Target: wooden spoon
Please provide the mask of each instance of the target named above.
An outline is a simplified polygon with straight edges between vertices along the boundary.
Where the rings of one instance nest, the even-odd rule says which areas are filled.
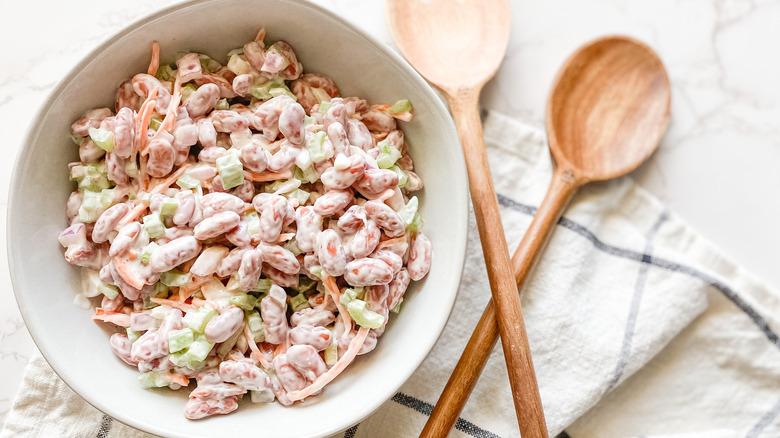
[[[460,137],[467,167],[471,196],[487,268],[493,299],[496,304],[497,318],[519,425],[523,438],[548,437],[520,306],[517,285],[514,280],[484,144],[478,106],[480,92],[484,84],[493,77],[500,65],[509,39],[511,16],[508,0],[430,0],[426,2],[418,0],[387,0],[386,4],[389,27],[395,42],[408,61],[429,81],[440,88],[447,96]]]
[[[555,165],[552,181],[547,194],[512,258],[517,287],[522,286],[565,207],[579,187],[589,182],[612,179],[634,170],[653,153],[666,129],[670,112],[671,89],[668,77],[661,60],[647,45],[628,37],[614,36],[596,40],[582,47],[567,60],[556,78],[548,101],[547,116],[548,141]],[[498,336],[495,309],[491,301],[483,314],[425,427],[421,436],[442,436],[448,432],[456,420],[477,380]]]

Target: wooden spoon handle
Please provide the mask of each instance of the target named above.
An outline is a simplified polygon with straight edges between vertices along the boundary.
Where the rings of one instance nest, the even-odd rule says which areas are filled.
[[[503,348],[519,426],[524,438],[546,437],[546,430],[532,361],[515,282],[497,203],[482,134],[482,128],[478,109],[479,87],[471,88],[462,88],[450,96],[449,102],[461,141],[468,173],[470,191],[493,299],[496,305],[498,326]]]
[[[496,310],[492,299],[483,313],[481,318],[449,379],[422,432],[420,437],[442,437],[447,435],[456,421],[477,381],[480,374],[494,346],[499,334],[496,322]],[[521,288],[550,235],[553,228],[568,202],[582,183],[569,172],[556,169],[551,184],[543,201],[513,256],[512,261],[517,288]],[[539,406],[538,411],[539,417],[534,424],[525,426],[538,433],[529,435],[521,422],[520,428],[523,437],[532,436],[548,436],[541,408],[541,401],[538,399]]]

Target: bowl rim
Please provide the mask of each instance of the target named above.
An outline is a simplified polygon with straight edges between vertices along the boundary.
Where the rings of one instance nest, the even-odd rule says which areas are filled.
[[[168,6],[132,21],[103,41],[81,58],[47,95],[29,123],[15,158],[10,181],[6,217],[6,233],[11,236],[15,223],[12,212],[20,201],[15,190],[23,176],[21,168],[25,160],[25,146],[37,140],[38,130],[34,121],[42,118],[51,108],[58,96],[93,59],[139,27],[181,10],[223,0],[189,0]],[[162,429],[156,425],[107,406],[100,407],[98,401],[92,399],[87,391],[82,390],[83,385],[59,371],[62,359],[48,349],[43,327],[28,325],[28,314],[32,309],[20,290],[20,282],[13,267],[21,260],[16,260],[9,240],[6,249],[10,278],[16,302],[27,329],[40,353],[58,377],[83,400],[102,413],[130,427],[152,434],[170,436],[171,431]],[[313,9],[349,29],[396,65],[404,70],[420,84],[424,94],[428,95],[431,104],[437,112],[449,115],[449,110],[436,90],[397,52],[374,36],[369,34],[348,20],[319,4],[306,0],[275,0],[281,3],[290,3]],[[467,242],[469,207],[469,193],[464,159],[456,160],[452,172],[461,178],[453,178],[453,192],[449,195],[463,213],[460,217],[460,237],[456,243],[456,257],[461,260],[455,272],[459,280],[465,263]],[[401,386],[406,382],[428,356],[441,335],[452,313],[457,295],[458,282],[445,304],[449,310],[443,323],[437,328],[435,337],[431,336],[425,346],[427,354],[411,362],[413,366],[407,368],[408,372],[403,373]],[[347,426],[336,425],[320,431],[311,437],[332,435],[362,421],[372,414],[400,388],[396,388],[391,392],[378,397],[360,413],[349,418]],[[459,138],[452,117],[445,117],[443,122],[447,125],[446,129],[455,133],[455,138]],[[459,147],[456,153],[462,157],[462,152]],[[184,436],[174,432],[175,436]]]

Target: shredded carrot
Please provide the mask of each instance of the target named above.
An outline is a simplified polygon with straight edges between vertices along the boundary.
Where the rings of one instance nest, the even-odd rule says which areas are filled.
[[[166,376],[171,383],[176,383],[184,387],[188,386],[189,384],[189,380],[186,376],[172,372],[171,372],[166,375]]]
[[[394,118],[407,122],[411,121],[413,117],[412,113],[407,111],[407,112],[391,114]]]
[[[255,41],[260,41],[261,43],[264,39],[266,35],[266,29],[263,27],[261,27],[258,32],[258,33],[255,38]]]
[[[376,105],[371,105],[370,109],[380,110],[378,111],[387,112],[391,107],[391,105],[383,104],[374,104]]]
[[[244,170],[244,178],[250,181],[257,182],[264,182],[273,181],[279,179],[287,179],[291,177],[292,173],[288,171],[284,172],[264,172],[260,173]]]
[[[112,312],[107,312],[100,308],[96,308],[93,316],[93,320],[97,320],[114,324],[121,327],[130,327],[130,316],[126,314],[122,313]]]
[[[345,332],[350,331],[352,327],[352,321],[347,311],[344,307],[340,302],[341,294],[335,281],[333,277],[327,275],[323,275],[323,281],[328,291],[338,310],[343,322]]]
[[[197,307],[189,304],[180,302],[173,300],[154,297],[150,297],[150,301],[162,305],[167,305],[173,308],[179,309],[186,313],[187,312],[191,312],[197,310]]]
[[[192,305],[199,308],[200,307],[208,307],[215,311],[218,310],[218,306],[214,303],[208,300],[205,300],[194,298],[192,300]]]
[[[335,365],[326,372],[321,375],[310,385],[298,391],[287,392],[288,398],[292,401],[299,401],[323,389],[329,383],[335,379],[356,357],[363,345],[370,329],[366,327],[361,327],[352,341],[344,355],[337,361]]]
[[[255,342],[250,330],[248,326],[245,323],[243,331],[248,345],[252,353],[256,358],[261,365],[267,370],[272,368],[272,366],[265,357],[260,350]]]
[[[145,285],[145,281],[141,278],[134,275],[126,265],[126,260],[116,256],[113,260],[114,264],[123,280],[136,289],[142,289]]]
[[[139,177],[139,181],[141,189],[145,191],[148,190],[148,185],[147,162],[147,157],[143,155],[139,155],[139,170],[140,174]]]
[[[147,73],[152,76],[155,76],[158,70],[159,66],[159,45],[157,41],[153,41],[152,46],[152,56],[149,67]]]
[[[155,99],[159,91],[159,88],[155,88],[150,91],[148,96],[138,111],[136,118],[136,144],[141,155],[146,154],[147,132],[151,118],[156,107],[156,101]]]
[[[193,295],[195,291],[197,291],[199,287],[209,281],[211,277],[202,277],[189,283],[186,285],[179,288],[178,293],[178,300],[183,303],[185,300]]]
[[[175,81],[171,100],[166,112],[165,117],[154,137],[157,137],[162,131],[171,132],[174,126],[177,114],[177,109],[181,100],[181,87],[180,76],[177,74]]]
[[[285,342],[278,344],[275,350],[274,351],[274,357],[275,357],[281,354],[285,354],[287,350],[287,346]]]
[[[282,233],[279,235],[279,239],[278,237],[277,242],[284,242],[289,240],[295,237],[295,233]]]
[[[406,237],[404,236],[400,236],[400,237],[389,239],[382,241],[381,240],[377,246],[379,250],[380,249],[397,244],[404,243],[406,242]]]

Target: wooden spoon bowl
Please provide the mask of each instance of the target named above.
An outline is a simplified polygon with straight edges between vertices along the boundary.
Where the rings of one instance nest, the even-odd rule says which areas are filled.
[[[585,182],[611,179],[634,170],[652,154],[666,129],[670,111],[671,89],[668,77],[661,61],[652,49],[637,40],[622,36],[611,36],[596,40],[584,46],[567,60],[554,82],[547,106],[547,130],[549,147],[558,166]]]

